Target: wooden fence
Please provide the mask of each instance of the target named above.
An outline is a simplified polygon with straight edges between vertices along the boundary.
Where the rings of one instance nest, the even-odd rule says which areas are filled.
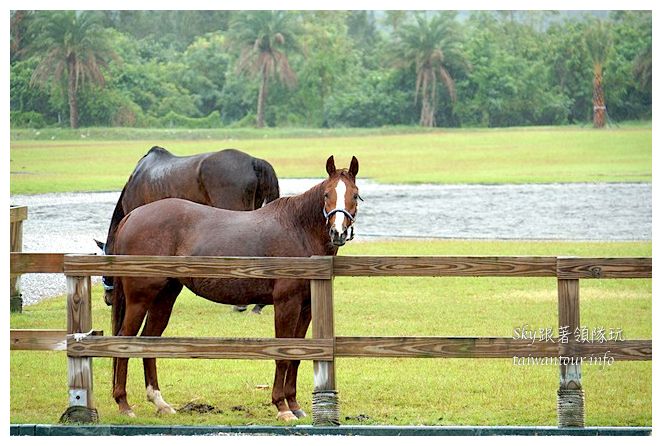
[[[25,206],[10,206],[10,252],[21,252],[23,243],[22,239],[23,231],[23,221],[27,219],[28,215],[28,208]],[[10,275],[10,312],[22,312],[22,301],[20,285],[20,277],[16,275]]]
[[[652,340],[632,340],[585,343],[576,341],[572,334],[566,343],[557,338],[541,342],[509,337],[347,337],[334,335],[333,278],[337,276],[372,277],[395,276],[440,277],[556,277],[558,289],[558,323],[572,333],[580,327],[579,282],[585,279],[652,278],[652,258],[477,257],[391,257],[351,256],[296,258],[252,258],[113,256],[11,253],[11,274],[62,272],[67,276],[67,331],[29,330],[11,330],[10,349],[33,350],[64,350],[69,358],[70,406],[84,406],[94,410],[92,357],[220,358],[225,359],[291,359],[312,360],[314,368],[313,423],[317,425],[339,424],[338,402],[335,375],[335,357],[465,358],[562,357],[558,395],[558,427],[584,427],[584,395],[581,376],[581,364],[572,358],[608,355],[616,360],[652,360]],[[90,333],[92,327],[90,279],[92,275],[160,277],[273,278],[293,277],[310,280],[312,299],[312,339],[247,339],[172,337],[124,337],[102,336],[98,332],[82,337],[75,334]]]

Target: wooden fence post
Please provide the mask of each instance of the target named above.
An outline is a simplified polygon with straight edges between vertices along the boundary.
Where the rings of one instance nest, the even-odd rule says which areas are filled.
[[[314,386],[312,403],[313,425],[324,425],[328,426],[339,425],[339,408],[335,377],[335,360],[330,361],[313,361],[314,377]],[[333,278],[320,280],[311,279],[311,295],[313,339],[335,339],[333,304]],[[329,261],[333,261],[330,256]]]
[[[10,206],[10,252],[22,252],[23,221],[27,219],[28,209],[26,206]],[[10,275],[10,312],[22,312],[22,301],[20,285],[20,275]]]
[[[557,405],[558,427],[585,427],[584,400],[584,392],[581,381],[582,374],[581,357],[578,353],[575,331],[580,328],[579,279],[558,279],[558,298],[560,355],[563,361],[568,360],[567,364],[560,364],[560,383],[557,395]],[[561,340],[562,330],[567,337],[565,343]]]
[[[98,422],[98,415],[95,406],[93,388],[92,358],[84,357],[68,357],[69,407],[62,416],[60,422]],[[71,335],[82,336],[89,334],[92,329],[91,302],[91,279],[88,275],[83,277],[73,276],[67,276],[67,324],[68,342],[76,342],[71,339]]]

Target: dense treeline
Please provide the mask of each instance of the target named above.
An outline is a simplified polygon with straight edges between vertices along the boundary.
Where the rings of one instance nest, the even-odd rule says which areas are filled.
[[[492,12],[320,11],[298,12],[274,11],[11,11],[11,126],[110,126],[206,128],[228,126],[369,127],[389,125],[460,126],[502,126],[583,123],[592,120],[651,119],[652,15],[647,10],[589,14],[549,12]]]

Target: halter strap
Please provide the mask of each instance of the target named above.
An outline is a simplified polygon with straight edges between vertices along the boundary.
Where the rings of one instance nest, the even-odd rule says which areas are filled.
[[[354,222],[355,218],[355,217],[350,214],[346,209],[338,208],[334,209],[331,211],[327,213],[325,209],[323,207],[323,214],[328,224],[328,220],[335,214],[340,212],[347,216],[350,221],[350,222]]]
[[[322,211],[327,223],[332,216],[337,213],[341,213],[345,215],[349,219],[352,224],[356,218],[350,214],[346,209],[336,208],[331,211],[327,213],[323,206]],[[349,226],[349,236],[346,241],[352,241],[354,237],[354,229],[353,224]]]

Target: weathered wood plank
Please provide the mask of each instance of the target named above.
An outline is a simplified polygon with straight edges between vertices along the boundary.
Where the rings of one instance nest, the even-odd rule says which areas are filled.
[[[21,294],[21,286],[20,275],[10,271],[10,312],[22,312],[23,302]],[[12,219],[10,226],[10,252],[21,252],[23,244],[23,219]],[[14,215],[14,208],[10,208],[10,214]]]
[[[573,334],[580,325],[579,279],[557,279],[558,295],[558,310],[559,330],[563,329],[568,337],[568,343],[561,343],[560,353],[563,355],[569,355],[578,349]],[[560,390],[577,390],[582,389],[581,378],[581,364],[560,365]]]
[[[592,278],[605,279],[632,278],[652,278],[652,258],[648,257],[643,257],[639,258],[558,258],[557,267],[558,278],[563,279],[588,279]]]
[[[561,356],[561,348],[566,355],[583,357],[586,362],[591,356],[599,358],[606,354],[615,360],[652,360],[652,340],[609,341],[602,343],[590,343],[576,344],[572,352],[567,351],[556,338],[551,341],[541,342],[503,337],[351,337],[341,336],[335,338],[336,357],[362,357],[385,358],[389,357],[410,358],[511,358],[515,357],[554,358]]]
[[[333,342],[335,334],[334,329],[333,294],[333,280],[311,280],[311,287],[312,334],[314,339],[325,339]],[[314,392],[336,391],[335,368],[335,362],[332,357],[330,360],[314,362],[313,366],[314,372]]]
[[[66,351],[66,342],[67,334],[66,330],[56,329],[10,329],[10,350],[56,351]],[[102,336],[104,331],[93,331],[92,334],[96,336]]]
[[[472,358],[509,358],[514,356],[555,357],[560,355],[558,339],[554,343],[537,343],[531,344],[527,341],[503,337],[468,338],[464,337],[336,337],[335,342],[336,357],[449,357]],[[332,357],[334,343],[327,340],[278,339],[272,344],[259,339],[238,339],[236,343],[224,338],[174,338],[178,356],[184,347],[201,341],[206,355],[214,348],[229,349],[224,358],[239,359],[245,346],[266,350],[265,356],[245,359],[305,359],[284,357],[282,351],[289,349],[294,356],[293,349],[301,348],[316,358],[328,359]],[[92,335],[77,343],[71,335],[68,353],[73,356],[86,356],[109,357],[117,353],[117,357],[149,357],[147,351],[156,346],[159,352],[168,351],[171,338],[155,338],[163,340],[155,343],[146,337],[138,337],[138,346],[133,346],[134,338],[103,337],[103,331],[94,331]],[[575,344],[575,350],[564,352],[568,355],[600,358],[606,355],[616,360],[639,361],[652,359],[652,340],[628,340]],[[67,351],[67,334],[65,330],[11,329],[10,334],[10,350],[38,350]],[[286,343],[277,357],[270,357],[269,350]],[[138,354],[133,356],[134,348],[138,348]],[[312,351],[320,347],[324,352]],[[247,355],[255,355],[249,351]]]
[[[330,263],[310,258],[289,257],[212,257],[194,256],[169,257],[155,256],[92,256],[66,255],[64,261],[64,272],[68,275],[101,275],[153,277],[195,277],[269,279],[280,278],[315,279],[327,279],[331,277],[332,270]]]
[[[467,256],[461,257],[451,256],[339,256],[334,258],[334,275],[341,276],[483,276],[528,277],[556,277],[556,257],[489,257]]]
[[[63,262],[65,253],[30,253],[12,252],[10,255],[10,272],[13,274],[40,273],[63,273]]]
[[[557,344],[552,342],[536,342],[532,344],[529,340],[516,339],[505,337],[364,337],[342,337],[336,337],[336,356],[341,357],[389,357],[412,358],[511,358],[515,356],[525,356],[554,357],[559,355],[559,348]]]
[[[66,351],[66,330],[59,330],[55,329],[51,330],[27,329],[12,329],[10,332],[10,350],[41,350],[62,351]]]
[[[67,354],[72,357],[175,358],[232,359],[275,359],[290,360],[295,359],[314,360],[327,360],[333,357],[333,340],[322,340],[291,338],[206,338],[184,337],[155,337],[139,336],[135,337],[113,336],[87,336],[77,342],[72,336],[67,336]]]
[[[10,206],[10,223],[20,222],[26,220],[28,217],[28,206]]]
[[[652,360],[652,340],[627,340],[623,341],[609,341],[601,343],[597,342],[587,343],[582,343],[577,346],[579,355],[583,357],[591,356],[595,358],[604,358],[602,357],[613,358],[614,360],[643,361]]]
[[[92,323],[91,306],[91,280],[89,276],[83,277],[67,276],[67,333],[86,333],[91,330]],[[69,406],[84,406],[91,409],[95,408],[93,385],[93,379],[92,358],[79,358],[68,356]]]

